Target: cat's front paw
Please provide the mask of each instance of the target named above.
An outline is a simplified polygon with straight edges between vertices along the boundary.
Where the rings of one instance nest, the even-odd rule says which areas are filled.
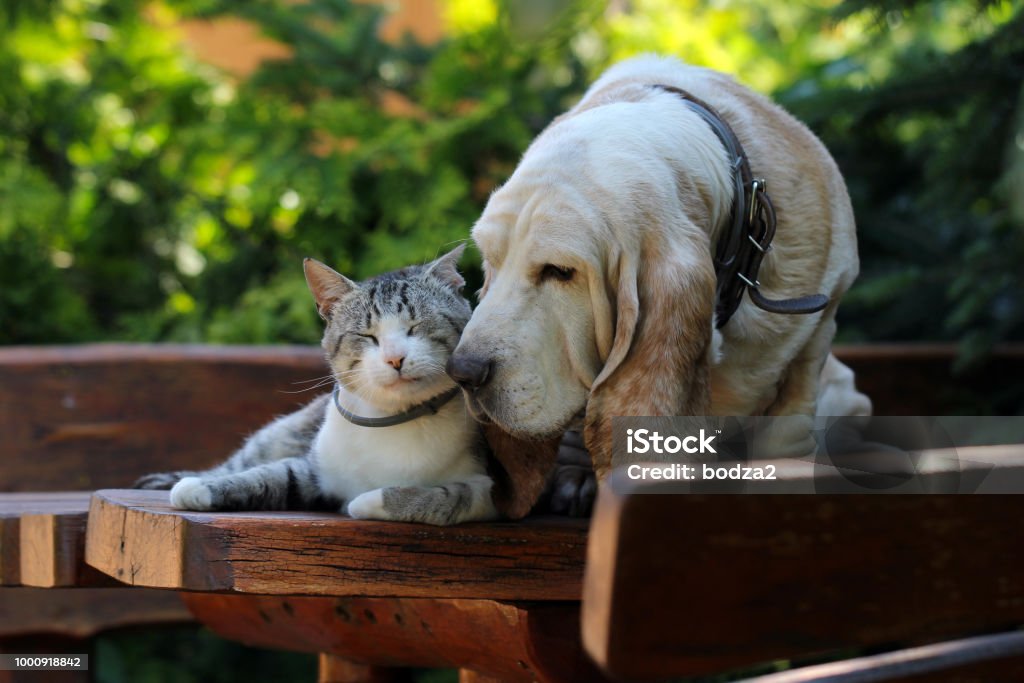
[[[390,520],[391,516],[387,512],[384,505],[383,494],[384,489],[375,489],[361,494],[348,503],[347,510],[348,515],[353,518],[358,519]]]
[[[185,472],[160,472],[146,475],[139,478],[132,484],[131,488],[136,489],[161,490],[168,490],[190,473]]]
[[[171,504],[175,507],[189,510],[208,511],[213,509],[212,502],[213,497],[211,489],[198,477],[185,477],[176,483],[171,490],[170,495]]]

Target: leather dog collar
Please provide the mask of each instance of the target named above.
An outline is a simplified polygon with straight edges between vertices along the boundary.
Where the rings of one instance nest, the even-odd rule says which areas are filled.
[[[706,122],[721,142],[729,156],[734,185],[731,220],[726,232],[719,237],[713,258],[717,282],[716,291],[716,327],[721,328],[727,323],[741,303],[744,292],[748,290],[752,302],[762,310],[783,314],[810,314],[823,310],[829,303],[828,296],[817,294],[789,299],[776,300],[765,297],[760,291],[757,277],[764,255],[772,248],[771,244],[776,228],[776,215],[763,178],[754,178],[747,157],[739,140],[729,125],[711,106],[687,92],[669,85],[655,83],[654,87],[676,95]]]

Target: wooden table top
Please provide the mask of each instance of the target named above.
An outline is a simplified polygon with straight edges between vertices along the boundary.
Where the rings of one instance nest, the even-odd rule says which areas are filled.
[[[83,565],[83,541],[90,498],[90,492],[43,492],[39,493],[6,493],[0,496],[0,586],[66,587],[83,585],[110,584],[110,580]]]
[[[354,520],[338,514],[298,512],[203,513],[172,509],[166,491],[100,490],[92,497],[86,543],[86,562],[103,573],[131,585],[195,591],[220,591],[272,595],[371,596],[561,601],[580,600],[588,522],[558,517],[539,517],[511,523],[466,524],[453,527],[434,527],[416,524]]]

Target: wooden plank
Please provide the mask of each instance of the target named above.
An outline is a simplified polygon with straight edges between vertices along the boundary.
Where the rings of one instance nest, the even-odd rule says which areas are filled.
[[[833,349],[834,354],[854,371],[858,388],[872,398],[875,415],[945,415],[1016,414],[1019,409],[1019,394],[1005,378],[1024,376],[1024,344],[997,345],[989,356],[971,367],[962,370],[956,369],[957,347],[952,344],[916,344],[899,344],[840,345]]]
[[[579,599],[586,542],[587,521],[543,516],[516,523],[470,524],[442,528],[413,524],[354,520],[334,513],[197,513],[171,509],[166,492],[105,489],[94,494],[89,515],[86,548],[86,563],[113,577],[132,585],[202,591],[230,591],[266,594],[344,595],[534,600],[570,600]]]
[[[292,393],[312,385],[295,383],[321,376],[327,372],[320,349],[309,347],[228,347],[173,345],[104,344],[63,347],[0,347],[0,462],[4,463],[0,486],[3,491],[48,491],[71,488],[80,490],[129,485],[139,476],[157,471],[208,467],[224,458],[240,445],[243,437],[276,415],[288,412],[314,397],[317,392]]]
[[[56,492],[52,493],[28,493],[0,494],[0,585],[39,585],[31,583],[46,575],[51,576],[51,580],[60,582],[45,585],[77,585],[78,570],[84,567],[83,552],[85,519],[91,494],[87,492]],[[81,578],[87,581],[98,577],[86,567]],[[30,529],[26,532],[26,520],[34,520],[28,522]]]
[[[117,581],[87,565],[84,560],[84,552],[87,521],[87,511],[75,512],[51,512],[27,514],[21,518],[20,541],[20,577],[22,585],[42,588],[63,587],[96,587],[118,585]]]
[[[931,641],[1024,623],[1024,573],[1021,569],[1019,533],[1024,497],[992,495],[649,495],[650,485],[624,480],[601,490],[593,519],[584,589],[583,632],[586,649],[607,672],[623,678],[649,678],[709,673],[777,659],[798,658],[849,647]]]
[[[0,638],[46,634],[55,634],[78,638],[86,638],[108,629],[138,625],[195,621],[175,592],[144,589],[129,589],[122,586],[115,588],[0,588]]]
[[[0,461],[6,464],[0,478],[0,491],[88,489],[130,485],[137,477],[154,471],[206,467],[223,459],[238,446],[243,437],[275,415],[288,412],[314,396],[316,392],[293,393],[311,385],[295,383],[321,376],[327,371],[319,349],[311,347],[225,347],[194,345],[103,344],[59,347],[0,347]],[[1005,377],[1024,373],[1024,345],[997,347],[990,360],[966,373],[953,372],[957,349],[951,345],[838,346],[835,353],[856,371],[859,386],[874,399],[877,414],[948,414],[971,404],[975,413],[988,404],[997,415]]]
[[[20,585],[20,517],[15,515],[5,516],[0,512],[0,586]]]
[[[255,646],[330,653],[367,666],[396,667],[462,668],[504,681],[605,681],[583,652],[579,634],[579,605],[575,602],[511,603],[489,600],[390,598],[362,598],[286,597],[190,593],[182,596],[198,619],[221,636]]]

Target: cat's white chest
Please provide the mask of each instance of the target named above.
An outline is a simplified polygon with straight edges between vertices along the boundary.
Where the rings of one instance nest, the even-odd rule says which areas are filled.
[[[321,487],[325,493],[349,501],[363,492],[390,486],[427,486],[444,484],[462,476],[484,473],[484,466],[474,455],[476,428],[466,413],[460,397],[456,397],[436,415],[423,417],[402,424],[386,427],[364,427],[353,424],[339,414],[332,403],[328,404],[324,423],[316,439],[314,447]]]

